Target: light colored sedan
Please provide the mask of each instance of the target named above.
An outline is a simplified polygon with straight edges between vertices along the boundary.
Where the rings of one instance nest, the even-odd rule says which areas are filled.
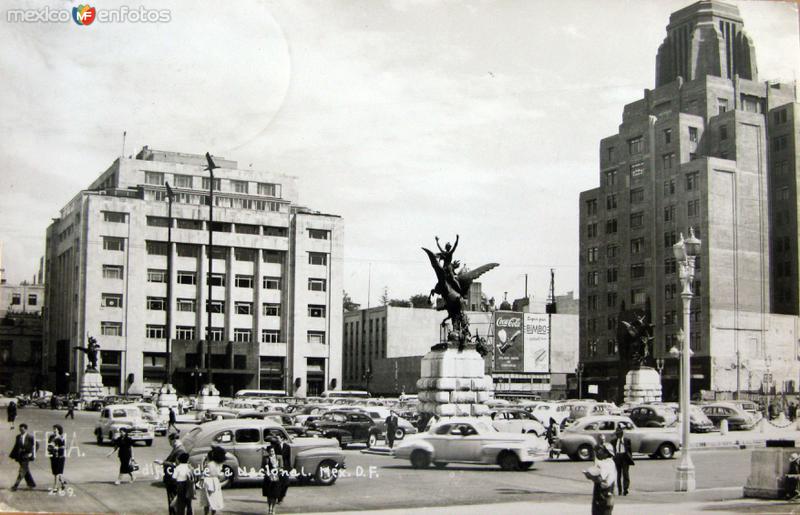
[[[467,417],[454,417],[437,422],[426,432],[408,438],[393,450],[394,458],[409,459],[413,468],[426,468],[432,463],[438,468],[443,468],[449,463],[472,463],[492,465],[498,465],[504,470],[509,471],[530,469],[535,459],[545,458],[549,452],[547,446],[542,440],[526,434],[499,432],[483,419]]]
[[[665,429],[645,429],[637,428],[631,419],[626,416],[601,415],[603,416],[587,416],[580,419],[563,431],[558,440],[558,445],[562,452],[574,460],[590,460],[593,456],[593,449],[600,441],[602,435],[606,442],[610,442],[614,437],[616,429],[620,427],[625,430],[625,437],[631,441],[631,449],[633,453],[646,454],[653,458],[673,458],[675,453],[680,447],[680,440],[676,431]]]
[[[530,413],[523,409],[515,408],[502,408],[492,413],[492,424],[498,431],[514,433],[529,433],[534,434],[538,437],[543,436],[546,432],[544,425],[534,418]]]

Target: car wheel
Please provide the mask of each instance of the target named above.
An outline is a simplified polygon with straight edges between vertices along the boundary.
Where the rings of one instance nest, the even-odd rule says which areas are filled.
[[[498,458],[498,463],[502,470],[507,471],[515,471],[520,470],[520,461],[518,457],[515,453],[508,451],[504,451]]]
[[[377,445],[377,436],[375,433],[371,433],[373,434],[370,434],[368,439],[367,442],[367,448],[371,448]]]
[[[528,470],[532,467],[534,463],[532,462],[521,462],[520,465],[520,469],[523,470]]]
[[[446,462],[434,462],[434,466],[438,469],[442,469],[446,467],[448,463]]]
[[[658,449],[657,455],[664,459],[672,459],[674,456],[676,450],[674,445],[670,443],[663,443]]]
[[[405,430],[400,428],[397,428],[395,432],[395,439],[397,440],[401,440],[404,438],[405,434]]]
[[[152,438],[147,440],[145,440],[145,445],[149,447],[152,446],[153,442]]]
[[[338,476],[338,471],[337,464],[331,460],[325,460],[318,465],[314,478],[314,479],[317,484],[324,486],[330,486],[334,484]]]
[[[580,461],[588,461],[592,459],[593,454],[593,450],[591,445],[587,444],[582,444],[578,449],[576,453],[577,457]]]
[[[429,453],[421,450],[416,450],[412,452],[410,458],[411,464],[414,468],[419,469],[423,469],[429,467],[431,461]]]
[[[235,478],[233,469],[229,465],[223,464],[222,467],[223,477],[220,481],[220,488],[226,488],[230,487],[233,483]]]

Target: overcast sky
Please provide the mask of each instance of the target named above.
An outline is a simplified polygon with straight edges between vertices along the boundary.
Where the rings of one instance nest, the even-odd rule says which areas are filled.
[[[274,170],[298,176],[302,204],[345,218],[344,287],[356,301],[367,305],[367,284],[371,269],[371,304],[376,305],[385,285],[391,297],[402,298],[431,289],[435,277],[420,246],[434,246],[435,234],[448,241],[461,234],[457,258],[473,267],[495,260],[501,266],[483,277],[484,291],[496,299],[522,297],[526,272],[530,291],[540,301],[546,294],[550,267],[555,268],[557,293],[578,288],[578,193],[598,185],[598,145],[601,138],[616,133],[624,104],[642,98],[644,88],[654,87],[655,56],[671,12],[691,2],[603,0],[397,1],[130,2],[93,4],[170,9],[170,23],[23,24],[0,21],[0,119],[3,186],[0,195],[0,238],[4,245],[3,263],[10,282],[31,278],[44,251],[44,230],[60,208],[122,153],[122,132],[127,129],[126,155],[145,145],[160,149],[220,155],[254,168]],[[797,5],[792,2],[737,2],[755,44],[760,78],[795,80],[800,69]],[[14,8],[70,8],[78,2],[15,1]]]

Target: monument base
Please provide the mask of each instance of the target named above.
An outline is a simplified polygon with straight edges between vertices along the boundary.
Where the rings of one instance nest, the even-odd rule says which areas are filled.
[[[203,386],[198,396],[195,408],[197,410],[204,410],[217,408],[220,404],[220,399],[219,392],[212,383]]]
[[[786,494],[785,476],[789,471],[790,455],[800,451],[798,447],[779,447],[777,448],[754,449],[751,454],[751,472],[743,491],[745,497],[754,498],[777,499],[783,498]]]
[[[80,388],[80,396],[83,401],[87,403],[93,400],[99,400],[105,397],[105,389],[101,374],[95,370],[87,370],[82,377]]]
[[[640,369],[629,371],[626,375],[626,383],[624,389],[624,401],[627,403],[642,403],[660,401],[662,400],[662,394],[661,377],[655,369],[648,367],[641,367]]]
[[[430,416],[446,417],[455,416],[481,416],[488,415],[490,409],[485,404],[493,387],[492,377],[484,374],[485,361],[475,349],[467,349],[460,351],[455,348],[447,348],[442,350],[432,350],[423,357],[421,365],[421,377],[417,383],[419,403],[417,412]]]
[[[157,395],[156,406],[159,408],[178,408],[178,398],[176,389],[170,384],[168,383],[161,386]]]

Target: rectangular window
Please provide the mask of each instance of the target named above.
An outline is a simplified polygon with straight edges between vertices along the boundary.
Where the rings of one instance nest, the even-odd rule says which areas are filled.
[[[148,296],[146,302],[147,310],[166,311],[166,297],[154,297]]]
[[[675,179],[664,180],[664,196],[669,196],[675,194]]]
[[[235,328],[234,331],[233,338],[235,342],[252,342],[252,333],[251,329]]]
[[[632,155],[642,153],[644,150],[644,142],[643,137],[640,136],[635,138],[628,140],[629,154]]]
[[[307,342],[309,343],[326,344],[325,335],[325,331],[307,331]]]
[[[263,279],[263,289],[280,290],[281,288],[281,277],[271,277],[265,276]]]
[[[234,192],[238,193],[247,194],[248,192],[248,182],[245,181],[231,180],[231,185]]]
[[[152,216],[147,216],[146,218],[148,226],[155,227],[169,227],[169,223],[170,219],[168,217]]]
[[[286,237],[288,233],[287,232],[287,228],[283,227],[271,226],[263,226],[264,235],[267,236]]]
[[[260,235],[261,229],[259,225],[236,223],[235,226],[235,233],[245,234]]]
[[[718,114],[721,114],[727,112],[728,108],[728,99],[723,98],[719,98],[717,99],[718,109]]]
[[[618,278],[618,270],[615,266],[606,270],[607,276],[607,283],[613,283],[617,282]]]
[[[116,308],[121,308],[123,305],[123,298],[122,294],[103,293],[101,296],[101,306],[105,307]]]
[[[242,288],[253,288],[254,281],[252,275],[247,275],[237,274],[235,277],[235,287]]]
[[[208,177],[202,177],[202,190],[209,190],[211,185],[211,179]],[[215,178],[213,184],[213,189],[216,191],[220,191],[221,187],[221,179]]]
[[[106,336],[122,336],[122,322],[114,322],[102,321],[101,324],[101,335]]]
[[[103,249],[111,251],[124,251],[125,247],[125,239],[116,237],[103,236]]]
[[[637,212],[630,215],[630,227],[633,229],[640,228],[643,226],[644,212]]]
[[[180,298],[177,301],[177,311],[184,312],[196,312],[196,299]]]
[[[28,297],[28,305],[31,306],[36,306],[38,301],[37,295],[33,294],[29,294]]]
[[[326,318],[326,305],[308,305],[308,316],[316,318]]]
[[[676,263],[677,263],[675,258],[665,258],[664,263],[664,268],[665,274],[672,274],[676,273],[677,268],[676,267]]]
[[[259,195],[274,197],[279,198],[281,194],[281,189],[279,184],[265,183],[258,183],[257,190]]]
[[[617,316],[608,316],[607,319],[607,330],[611,331],[612,330],[616,330],[618,325],[618,321]]]
[[[195,327],[189,326],[177,326],[176,329],[176,336],[175,336],[177,340],[195,340]]]
[[[670,300],[675,298],[676,296],[677,290],[677,286],[674,282],[670,284],[666,284],[664,288],[665,288],[665,292],[664,296],[666,300]]]
[[[146,325],[146,338],[153,339],[161,339],[165,338],[165,326],[161,325]]]
[[[599,283],[599,272],[597,271],[591,271],[587,273],[587,282],[589,286],[597,286]]]
[[[722,124],[719,128],[719,133],[720,137],[720,141],[727,140],[728,136],[727,126]]]
[[[146,240],[146,251],[148,255],[154,255],[167,256],[168,252],[168,246],[167,242],[160,241]]]
[[[123,266],[115,265],[103,265],[103,278],[108,279],[123,279]]]
[[[689,127],[688,129],[690,142],[698,142],[698,129],[695,127]]]
[[[207,285],[209,284],[213,286],[225,287],[225,279],[226,277],[224,273],[220,274],[221,273],[214,273],[212,274],[207,274]]]
[[[700,214],[700,199],[695,199],[687,202],[687,213],[689,217],[694,217]]]
[[[615,292],[608,292],[607,295],[607,307],[612,308],[616,307],[617,303],[617,293]]]
[[[675,162],[675,153],[668,153],[663,155],[662,156],[662,169],[666,171],[672,169]]]
[[[613,210],[617,208],[617,195],[615,194],[610,194],[612,195],[607,195],[606,200],[606,209],[609,210]]]
[[[664,247],[669,248],[673,246],[677,241],[677,235],[676,231],[665,231],[664,234]]]
[[[280,316],[280,304],[265,303],[262,307],[262,312],[264,316]]]
[[[166,270],[162,269],[148,269],[147,276],[147,282],[156,283],[167,283],[167,275]]]
[[[607,153],[606,153],[608,162],[609,161],[613,161],[615,156],[615,147],[610,145],[607,149]]]
[[[213,300],[208,302],[209,310],[211,313],[215,313],[224,314],[225,310],[225,302],[221,300]]]
[[[607,258],[615,258],[618,254],[619,245],[613,244],[612,245],[608,245],[606,249],[606,254]]]
[[[165,181],[164,173],[159,172],[145,171],[145,184],[152,185],[163,186]]]
[[[598,261],[599,255],[599,248],[597,247],[592,247],[587,250],[587,262],[590,263],[595,263]]]
[[[631,292],[631,303],[636,305],[637,304],[644,304],[646,300],[646,291],[643,289],[632,289]]]
[[[644,238],[636,238],[631,240],[631,254],[634,255],[639,254],[644,252]]]
[[[326,283],[327,283],[326,279],[312,278],[308,278],[308,291],[318,291],[322,292],[326,291]]]
[[[631,265],[631,277],[635,279],[639,278],[643,278],[645,275],[645,267],[643,263],[636,263]]]
[[[264,329],[262,331],[262,335],[261,339],[262,343],[278,343],[280,340],[280,330],[272,330]]]
[[[675,207],[674,205],[671,205],[664,207],[664,213],[663,218],[664,222],[669,222],[674,221],[675,217]]]
[[[262,259],[264,263],[283,264],[285,256],[285,251],[268,250],[264,250],[262,255]]]
[[[193,177],[189,175],[174,174],[173,178],[175,185],[175,187],[180,188],[184,188],[191,189],[193,185]]]
[[[197,230],[203,230],[203,220],[183,219],[177,219],[176,227],[180,229]]]
[[[330,231],[326,230],[314,229],[308,229],[308,234],[309,238],[314,239],[328,240],[329,238]]]
[[[640,203],[644,201],[644,188],[638,188],[630,191],[630,204],[636,204]]]
[[[643,176],[645,167],[644,162],[639,161],[634,163],[630,165],[630,176],[632,184],[636,184],[640,183]]]
[[[781,109],[781,110],[773,112],[773,122],[776,124],[782,124],[787,122],[787,109]]]
[[[696,296],[701,296],[701,281],[697,279],[694,279],[692,283],[692,291],[695,297]]]
[[[698,188],[699,172],[691,172],[686,174],[685,179],[686,179],[685,186],[686,191],[692,191]]]
[[[104,219],[105,222],[114,223],[126,223],[127,219],[127,213],[121,212],[103,211]]]
[[[224,337],[224,329],[220,327],[211,327],[209,333],[209,339],[212,341],[223,341]]]
[[[327,266],[327,254],[310,252],[309,255],[309,265],[316,265]]]
[[[672,129],[668,128],[663,130],[664,139],[664,143],[666,144],[670,144],[671,143]]]
[[[21,294],[17,293],[12,293],[11,304],[12,305],[21,305]]]
[[[596,311],[597,309],[597,295],[589,295],[587,298],[587,310],[592,311]]]
[[[235,302],[235,313],[239,315],[253,315],[253,302]]]
[[[605,233],[608,234],[615,234],[617,231],[617,219],[615,218],[606,221],[606,228]]]
[[[618,170],[610,170],[605,172],[604,171],[605,183],[607,187],[612,187],[616,185],[617,171]]]
[[[190,271],[177,271],[177,283],[180,284],[191,285],[195,285],[196,283],[197,276],[196,272]]]

